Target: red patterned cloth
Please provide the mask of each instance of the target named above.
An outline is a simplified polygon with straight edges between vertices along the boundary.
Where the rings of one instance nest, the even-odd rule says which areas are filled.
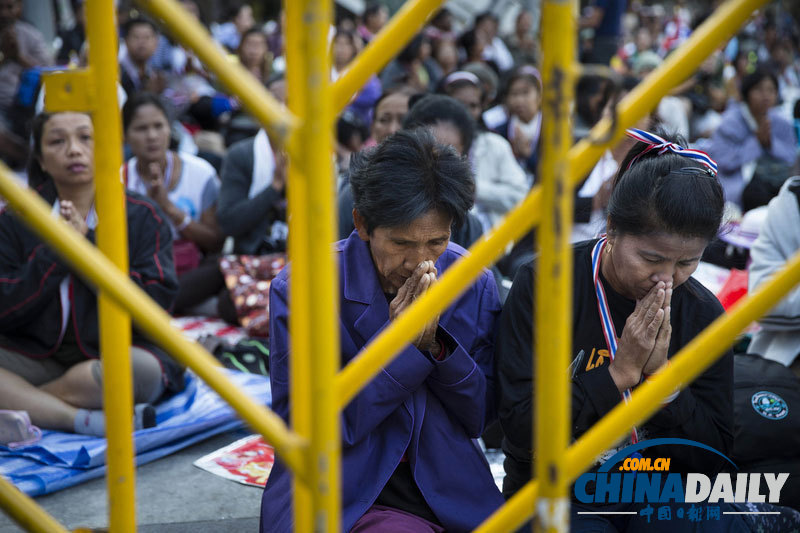
[[[286,264],[287,259],[285,253],[277,253],[261,256],[239,255],[228,255],[220,258],[220,268],[233,301],[240,324],[244,327],[248,335],[254,337],[267,337],[269,329],[269,289],[272,280]]]

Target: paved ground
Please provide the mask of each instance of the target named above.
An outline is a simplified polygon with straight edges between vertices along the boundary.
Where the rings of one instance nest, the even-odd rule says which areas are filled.
[[[192,465],[193,461],[248,434],[244,429],[219,435],[174,454],[143,466],[137,470],[137,530],[144,533],[222,533],[257,532],[261,493],[261,489],[239,484],[203,471]],[[101,478],[56,493],[36,498],[38,503],[70,530],[80,527],[103,528],[108,525],[105,479]],[[16,533],[22,531],[0,510],[0,533]]]

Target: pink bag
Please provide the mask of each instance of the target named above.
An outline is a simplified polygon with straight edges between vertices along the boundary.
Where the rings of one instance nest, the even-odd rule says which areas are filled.
[[[194,269],[199,266],[202,256],[200,251],[196,244],[188,240],[178,240],[173,242],[173,249],[174,263],[177,275],[180,276],[184,273]]]

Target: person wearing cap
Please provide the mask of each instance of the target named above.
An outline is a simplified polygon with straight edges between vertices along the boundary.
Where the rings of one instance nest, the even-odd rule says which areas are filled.
[[[445,78],[442,89],[447,94],[462,103],[475,120],[478,130],[469,153],[475,176],[476,188],[475,210],[486,230],[490,229],[511,209],[524,198],[529,189],[524,172],[515,159],[509,142],[499,135],[486,129],[481,118],[484,98],[481,82],[475,74],[465,71],[456,71]]]
[[[785,266],[787,262],[800,248],[800,176],[795,176],[785,182],[778,195],[770,201],[764,222],[758,235],[750,250],[751,263],[749,269],[749,287],[752,292]],[[800,288],[794,288],[784,299],[759,321],[761,329],[754,334],[747,352],[759,354],[768,359],[774,360],[791,367],[796,374],[800,376],[800,298]]]

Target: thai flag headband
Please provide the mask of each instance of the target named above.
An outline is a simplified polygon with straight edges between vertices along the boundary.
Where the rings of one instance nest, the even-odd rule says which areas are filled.
[[[627,135],[639,141],[648,145],[642,152],[632,158],[626,168],[626,171],[637,161],[643,156],[648,153],[656,150],[659,155],[670,152],[693,159],[704,165],[716,175],[717,173],[717,163],[706,153],[702,151],[693,149],[688,149],[664,139],[657,135],[638,129],[633,128],[626,130]]]

